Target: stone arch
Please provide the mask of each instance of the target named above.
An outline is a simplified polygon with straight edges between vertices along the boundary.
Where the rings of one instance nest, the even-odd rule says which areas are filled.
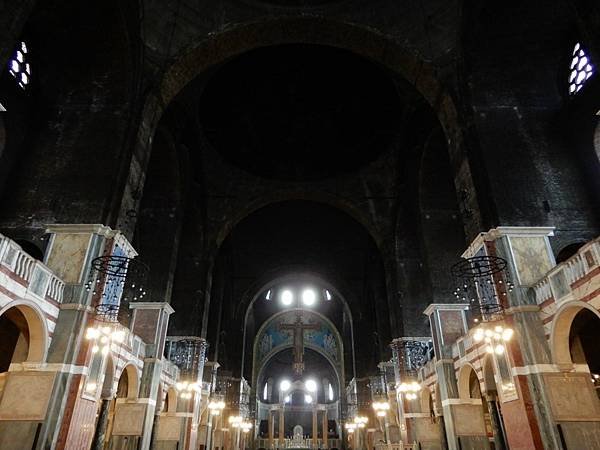
[[[345,296],[331,283],[325,278],[318,274],[307,271],[291,272],[285,269],[285,274],[275,275],[269,274],[264,278],[260,280],[252,290],[254,292],[252,296],[247,298],[242,299],[241,303],[248,303],[244,316],[244,325],[242,341],[243,348],[241,373],[244,373],[245,359],[247,343],[253,351],[254,349],[254,342],[247,342],[247,327],[250,311],[262,292],[272,287],[290,280],[300,278],[305,278],[316,285],[321,286],[333,293],[335,297],[340,299],[349,318],[350,338],[350,348],[352,359],[352,373],[356,374],[355,364],[354,343],[354,322],[351,308]],[[334,325],[329,325],[338,332],[339,336],[340,342],[344,343],[343,335],[341,335]],[[257,335],[272,318],[269,318],[261,327],[256,334]]]
[[[236,211],[232,219],[221,227],[215,241],[218,248],[234,228],[247,217],[263,208],[277,204],[286,201],[308,201],[323,204],[339,210],[348,215],[362,226],[367,232],[376,244],[377,247],[381,252],[383,244],[378,231],[374,224],[365,216],[364,212],[348,202],[340,200],[339,196],[329,194],[325,192],[313,193],[302,193],[296,192],[282,195],[280,192],[275,192],[269,195],[263,195],[244,204],[244,208]]]
[[[337,366],[326,353],[319,348],[311,345],[306,345],[303,347],[314,351],[324,358],[331,367],[337,378],[338,390],[343,389],[344,383],[344,376],[342,368]],[[262,372],[270,360],[278,354],[285,351],[293,348],[292,344],[279,347],[265,358],[261,363],[261,367],[257,370],[253,370],[254,376],[253,374],[254,381],[253,385],[262,378]],[[276,385],[274,383],[274,389],[276,389]],[[341,394],[338,391],[338,396]]]
[[[305,345],[305,349],[313,351],[325,360],[328,364],[333,374],[332,382],[330,381],[334,389],[334,398],[337,399],[341,398],[345,383],[345,379],[343,371],[343,366],[336,365],[327,354],[318,347],[311,345]],[[271,360],[280,353],[293,349],[292,344],[278,347],[267,356],[262,362],[260,368],[253,370],[253,381],[252,386],[256,386],[258,382],[263,381],[264,377],[264,372]],[[318,398],[318,394],[308,392],[305,388],[302,380],[295,380],[288,392],[290,393],[294,390],[302,390]],[[272,402],[278,398],[279,389],[277,379],[272,382],[272,393],[268,402]],[[322,385],[318,391],[325,393]],[[322,380],[317,380],[317,382],[322,384]],[[261,401],[263,401],[261,396]]]
[[[474,376],[479,386],[480,391],[480,380],[478,374],[473,365],[469,363],[465,363],[460,367],[458,375],[458,388],[459,398],[464,399],[468,399],[473,398],[471,395],[471,387]]]
[[[169,386],[166,391],[164,399],[162,405],[162,413],[175,413],[177,410],[177,402],[178,396],[176,388],[173,386]]]
[[[576,254],[578,250],[587,243],[584,241],[576,241],[565,245],[557,251],[555,258],[557,265],[565,261]]]
[[[319,312],[312,310],[307,312],[316,317],[326,325],[330,331],[332,331],[339,347],[338,351],[339,357],[339,361],[335,361],[320,347],[305,343],[305,347],[313,350],[324,358],[332,367],[337,377],[338,387],[342,388],[344,380],[344,344],[342,336],[336,326],[326,316]],[[261,379],[260,374],[270,359],[282,351],[293,347],[291,344],[287,345],[283,345],[273,348],[260,362],[256,356],[258,352],[259,339],[267,327],[281,316],[289,315],[290,310],[284,310],[272,315],[263,323],[254,337],[253,348],[253,365],[252,369],[253,377],[253,385],[256,385],[256,381]],[[255,367],[256,363],[260,363],[260,370]]]
[[[421,391],[420,396],[420,403],[419,401],[421,413],[426,413],[430,415],[434,415],[434,406],[433,402],[432,393],[428,387],[424,387]]]
[[[139,393],[139,373],[137,368],[132,362],[128,362],[124,367],[119,375],[119,379],[117,387],[117,396],[124,398],[132,399],[137,398]]]
[[[565,304],[558,309],[552,322],[550,337],[551,352],[552,356],[552,361],[560,367],[566,369],[571,368],[574,364],[571,356],[570,345],[570,337],[571,327],[577,314],[584,309],[588,310],[596,316],[600,321],[600,313],[595,309],[586,303],[578,301],[572,301]]]
[[[463,143],[462,130],[457,119],[458,115],[457,108],[450,92],[439,80],[433,67],[413,52],[406,49],[375,29],[335,20],[303,16],[269,19],[232,26],[221,32],[212,34],[205,40],[194,43],[181,51],[171,66],[167,68],[160,85],[148,96],[142,112],[143,118],[138,137],[138,154],[150,154],[147,150],[151,147],[153,134],[167,106],[189,83],[206,70],[235,56],[256,48],[274,45],[300,43],[324,45],[344,49],[376,62],[403,77],[427,102],[436,113],[448,141],[452,160],[458,161]],[[133,186],[143,184],[143,175],[131,172],[129,184]],[[264,200],[257,200],[256,205],[249,204],[251,209],[260,207]],[[119,216],[124,217],[126,213],[123,207]],[[240,220],[249,212],[240,212]],[[334,203],[340,204],[339,197]],[[228,235],[225,230],[221,237]]]
[[[21,316],[25,322],[26,329],[21,332],[27,332],[28,342],[27,357],[21,362],[42,364],[46,359],[49,339],[47,323],[44,314],[36,304],[27,300],[19,300],[10,303],[0,310],[0,317],[5,316],[9,320],[8,316],[15,313]]]

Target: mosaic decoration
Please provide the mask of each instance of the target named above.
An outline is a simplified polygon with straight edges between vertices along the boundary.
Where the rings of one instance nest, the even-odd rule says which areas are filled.
[[[293,344],[294,333],[293,329],[286,329],[285,326],[292,326],[296,321],[298,315],[296,311],[289,311],[277,316],[269,322],[267,326],[260,330],[255,342],[256,348],[257,361],[259,364],[272,354],[282,347],[291,347]],[[321,350],[325,354],[336,364],[341,364],[342,357],[341,356],[342,345],[331,325],[318,315],[312,312],[307,311],[303,311],[301,318],[303,324],[308,325],[319,325],[313,329],[308,329],[303,332],[303,340],[305,347]]]

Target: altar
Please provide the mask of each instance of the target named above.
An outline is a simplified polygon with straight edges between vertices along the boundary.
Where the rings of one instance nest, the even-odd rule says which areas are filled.
[[[293,429],[293,435],[292,439],[286,439],[286,448],[297,449],[307,449],[311,448],[311,440],[308,436],[304,436],[303,431],[303,427],[299,425],[295,425]]]

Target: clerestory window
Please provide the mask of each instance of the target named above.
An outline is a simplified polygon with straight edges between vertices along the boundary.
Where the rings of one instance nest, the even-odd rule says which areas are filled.
[[[31,80],[31,65],[29,61],[29,51],[26,43],[22,41],[13,54],[8,63],[9,73],[13,76],[20,87],[25,89]]]
[[[579,42],[574,45],[571,57],[570,70],[568,79],[569,85],[569,95],[575,95],[580,91],[586,82],[594,73],[594,67],[587,53]]]

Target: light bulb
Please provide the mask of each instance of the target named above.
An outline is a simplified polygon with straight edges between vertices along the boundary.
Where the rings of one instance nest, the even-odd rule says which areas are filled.
[[[303,304],[307,306],[311,306],[315,303],[316,299],[316,295],[314,290],[310,289],[305,289],[302,293],[302,300]]]
[[[306,389],[310,392],[315,392],[317,389],[317,384],[315,381],[315,380],[310,379],[306,381],[305,384]]]
[[[292,304],[294,298],[293,293],[289,290],[284,290],[281,294],[281,302],[284,306],[288,306]]]
[[[503,345],[499,344],[497,344],[494,350],[496,354],[500,355],[504,353],[505,349]]]

